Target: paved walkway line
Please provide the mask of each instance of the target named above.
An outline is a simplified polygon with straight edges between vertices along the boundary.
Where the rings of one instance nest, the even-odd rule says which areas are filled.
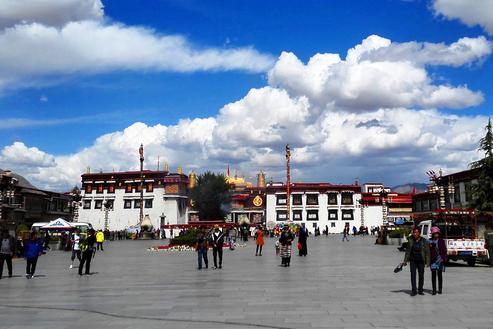
[[[30,309],[45,310],[62,311],[81,312],[95,314],[115,318],[137,320],[162,321],[186,323],[202,323],[217,324],[227,326],[244,326],[257,328],[276,329],[293,329],[295,328],[288,327],[276,326],[259,324],[230,321],[202,320],[183,319],[160,317],[149,317],[143,316],[125,315],[119,314],[87,309],[81,309],[58,307],[42,306],[20,305],[12,305],[0,304],[0,308],[21,309]]]

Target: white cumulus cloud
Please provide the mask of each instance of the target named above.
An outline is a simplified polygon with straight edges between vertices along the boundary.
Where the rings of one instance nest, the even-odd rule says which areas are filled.
[[[224,48],[196,45],[183,36],[162,34],[148,27],[130,26],[104,19],[104,14],[100,0],[6,0],[0,3],[0,21],[5,28],[0,30],[0,90],[34,86],[73,75],[90,75],[123,70],[145,72],[160,72],[164,71],[181,72],[241,70],[251,72],[266,72],[272,65],[275,59],[269,54],[264,54],[251,47]]]
[[[493,35],[493,0],[433,0],[432,7],[436,14],[441,15],[448,19],[458,19],[468,26],[480,25],[483,29],[491,35]]]
[[[2,0],[0,3],[0,26],[11,26],[23,23],[31,23],[35,22],[50,26],[62,26],[67,23],[72,21],[91,20],[98,20],[102,19],[104,15],[102,0]]]
[[[480,91],[471,91],[464,85],[452,86],[434,81],[428,72],[428,65],[468,65],[488,55],[479,50],[473,57],[470,50],[461,51],[438,64],[430,49],[441,49],[448,54],[455,45],[442,45],[412,46],[409,54],[399,59],[390,40],[376,36],[372,36],[350,50],[343,60],[339,54],[316,54],[305,64],[292,53],[283,53],[269,72],[269,85],[252,89],[242,98],[222,107],[215,116],[204,118],[184,118],[175,124],[151,126],[138,122],[122,130],[100,136],[93,144],[76,152],[62,155],[50,155],[40,150],[17,143],[3,148],[0,155],[0,167],[24,172],[34,183],[44,187],[62,190],[79,183],[81,175],[89,165],[93,171],[137,169],[139,165],[137,151],[141,142],[145,145],[146,168],[156,169],[158,156],[161,163],[168,162],[173,170],[182,165],[187,170],[222,170],[228,165],[251,178],[257,170],[264,169],[269,177],[282,178],[284,170],[284,145],[289,142],[293,149],[293,179],[297,181],[330,181],[336,183],[351,183],[354,178],[380,180],[390,184],[424,180],[426,170],[442,168],[447,172],[466,168],[467,164],[480,156],[476,149],[487,120],[484,116],[474,116],[445,114],[434,107],[455,108],[466,108],[480,103],[484,99]],[[383,59],[371,57],[374,51],[382,52]],[[34,161],[27,161],[33,154],[38,154]]]
[[[483,58],[491,53],[492,45],[483,36],[476,39],[462,39],[450,45],[411,42],[394,45],[390,40],[374,35],[366,39],[360,44],[349,50],[344,61],[338,54],[316,54],[305,64],[292,53],[283,52],[269,74],[269,84],[287,90],[290,95],[297,96],[306,95],[317,104],[322,107],[330,105],[350,111],[364,111],[395,107],[437,107],[460,108],[478,105],[483,101],[482,93],[469,90],[466,86],[437,85],[428,74],[425,64],[436,64],[454,66],[467,64]]]

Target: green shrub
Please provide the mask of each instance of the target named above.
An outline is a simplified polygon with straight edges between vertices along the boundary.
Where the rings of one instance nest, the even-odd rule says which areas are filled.
[[[181,236],[178,236],[171,239],[170,242],[171,245],[180,245],[193,246],[196,244],[198,233],[201,232],[197,229],[189,229],[186,233]]]
[[[399,228],[391,231],[389,231],[388,236],[390,238],[403,238],[411,233],[411,229],[405,228]]]

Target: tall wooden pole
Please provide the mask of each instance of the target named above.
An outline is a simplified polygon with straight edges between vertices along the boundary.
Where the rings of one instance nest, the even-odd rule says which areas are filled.
[[[291,151],[288,143],[286,146],[286,150],[287,174],[287,184],[286,182],[287,188],[287,221],[290,222],[291,216],[291,182],[290,165]]]
[[[143,205],[144,199],[143,195],[144,183],[144,175],[143,170],[144,156],[144,152],[143,145],[142,143],[139,149],[140,161],[140,207],[139,220],[139,224],[142,223],[144,215],[143,216],[144,203]]]

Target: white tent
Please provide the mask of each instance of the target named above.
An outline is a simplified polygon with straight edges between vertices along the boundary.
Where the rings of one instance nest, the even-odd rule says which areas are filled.
[[[70,223],[65,220],[61,218],[58,218],[41,227],[40,229],[47,230],[71,230],[75,228],[70,224]]]

